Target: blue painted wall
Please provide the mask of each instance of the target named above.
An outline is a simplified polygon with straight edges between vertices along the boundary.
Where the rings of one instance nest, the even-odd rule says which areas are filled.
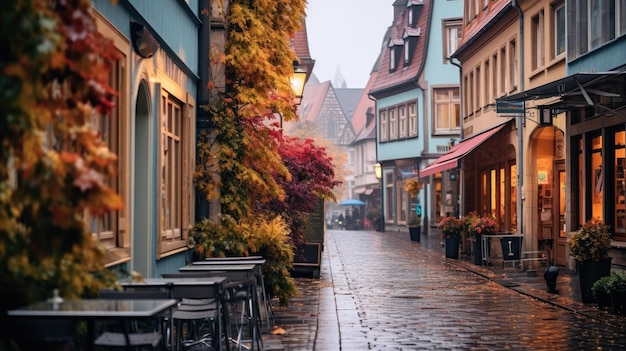
[[[622,35],[622,36],[591,52],[568,63],[567,72],[568,75],[580,72],[600,72],[613,70],[626,64],[626,35]]]

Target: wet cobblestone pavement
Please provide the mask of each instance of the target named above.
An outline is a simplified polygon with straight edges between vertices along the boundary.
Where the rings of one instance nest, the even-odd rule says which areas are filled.
[[[295,278],[302,295],[291,299],[288,307],[273,306],[275,325],[285,330],[285,335],[264,335],[264,350],[343,350],[347,351],[358,350],[626,350],[626,318],[599,309],[592,304],[580,304],[577,276],[562,267],[558,279],[559,295],[548,294],[542,274],[530,276],[518,268],[495,265],[489,267],[475,266],[465,257],[458,260],[445,259],[438,234],[422,235],[421,243],[411,242],[405,232],[337,231],[328,230],[324,249],[320,278]]]

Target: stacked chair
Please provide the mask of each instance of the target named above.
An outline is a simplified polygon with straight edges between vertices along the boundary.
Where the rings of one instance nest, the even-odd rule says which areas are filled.
[[[260,327],[261,322],[258,297],[256,288],[257,284],[256,277],[224,284],[221,299],[221,304],[223,307],[223,312],[228,350],[232,342],[236,346],[236,350],[261,350],[263,345]]]
[[[206,293],[194,288],[173,284],[170,289],[170,297],[180,301],[176,308],[172,314],[172,319],[174,326],[175,343],[172,348],[175,350],[200,349],[200,347],[208,349],[217,350],[217,346],[218,330],[218,313],[217,296],[213,298],[208,298]],[[198,278],[209,277],[205,274],[173,273],[162,274],[163,278]]]
[[[100,349],[112,350],[115,349],[140,349],[167,350],[166,344],[164,340],[167,328],[158,323],[153,324],[150,331],[140,331],[140,327],[135,321],[121,321],[113,324],[103,324],[103,332],[98,336],[94,342],[94,346]],[[170,294],[166,291],[149,290],[143,291],[126,291],[104,290],[100,292],[100,298],[121,300],[124,299],[168,299]]]

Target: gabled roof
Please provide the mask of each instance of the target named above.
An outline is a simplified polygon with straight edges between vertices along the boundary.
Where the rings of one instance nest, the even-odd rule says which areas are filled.
[[[373,83],[376,78],[377,72],[377,66],[375,65],[366,86],[361,95],[355,110],[352,116],[351,121],[354,130],[358,135],[366,125],[367,121],[367,111],[371,108],[375,108],[375,102],[370,98],[368,93]]]
[[[396,1],[394,4],[394,20],[386,38],[384,48],[383,46],[379,70],[376,80],[372,86],[370,93],[375,95],[388,89],[407,84],[416,84],[417,81],[423,70],[425,62],[432,15],[433,1],[424,1],[423,9],[421,11],[415,29],[407,28],[408,18],[407,0],[403,1]],[[387,45],[398,40],[402,40],[405,31],[414,35],[419,31],[419,38],[415,46],[413,58],[408,66],[404,66],[404,59],[399,59],[396,71],[389,72],[390,62],[390,50]]]
[[[353,145],[365,140],[366,140],[376,139],[376,123],[371,123],[368,125],[360,131],[351,144]]]
[[[464,22],[462,33],[462,39],[456,52],[451,56],[455,57],[463,51],[476,40],[507,12],[512,9],[511,1],[505,0],[500,0],[495,2],[489,1],[487,11],[480,11],[478,19],[473,19],[469,26]]]
[[[348,120],[351,120],[355,111],[360,98],[364,90],[365,89],[349,88],[334,88],[335,93],[337,97],[339,103],[342,109],[344,114]]]
[[[300,106],[299,105],[298,110],[300,121],[315,121],[319,115],[326,96],[331,86],[330,80],[317,84],[306,84]]]

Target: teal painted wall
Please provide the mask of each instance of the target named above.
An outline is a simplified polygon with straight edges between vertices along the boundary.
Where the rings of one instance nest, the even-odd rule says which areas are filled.
[[[460,68],[450,63],[449,60],[444,59],[444,31],[443,20],[463,19],[463,0],[448,0],[446,1],[434,1],[433,15],[430,30],[430,38],[425,66],[424,77],[429,86],[428,99],[432,99],[432,92],[429,87],[440,85],[459,85],[460,73]],[[429,140],[427,153],[437,153],[437,145],[447,145],[450,139],[450,135],[440,136],[432,135],[429,129],[428,134]],[[432,115],[431,104],[429,100],[427,105],[428,111],[427,116]],[[433,122],[431,118],[429,122],[429,127],[433,128]]]
[[[418,137],[404,140],[399,140],[388,142],[378,143],[378,160],[392,160],[417,157],[423,148],[423,144],[422,139],[425,132],[418,129]],[[424,105],[423,97],[424,95],[421,89],[416,88],[388,97],[377,100],[377,110],[384,109],[404,102],[418,100],[418,126],[422,126],[420,121]]]
[[[622,36],[607,44],[591,52],[568,63],[567,72],[568,70],[568,75],[581,72],[600,72],[613,70],[626,64],[626,35],[622,35]]]

